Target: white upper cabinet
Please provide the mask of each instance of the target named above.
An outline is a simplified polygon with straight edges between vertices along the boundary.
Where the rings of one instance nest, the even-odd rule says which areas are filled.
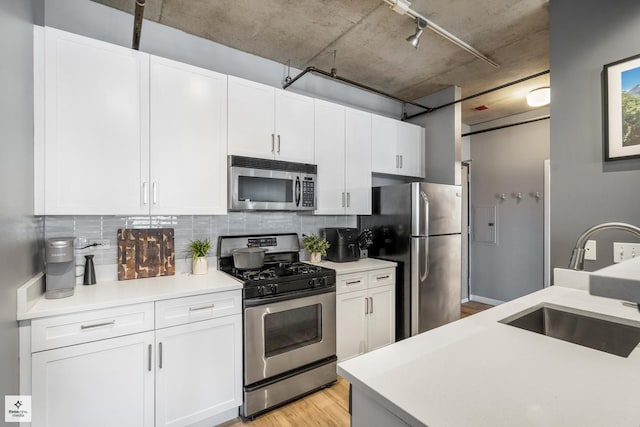
[[[316,214],[330,215],[343,214],[371,214],[371,114],[321,100],[315,100],[315,158],[318,168],[318,189]]]
[[[228,154],[305,163],[314,163],[314,99],[308,97],[285,91],[266,85],[231,76],[228,76]]]
[[[227,76],[200,68],[158,57],[150,56],[150,137],[151,141],[150,164],[150,199],[151,213],[181,215],[196,214],[226,214],[227,152]]]
[[[314,99],[309,97],[282,90],[276,88],[275,95],[275,107],[276,159],[310,164],[314,164]]]
[[[425,177],[424,164],[424,129],[419,126],[373,114],[372,119],[372,150],[372,172],[407,176]]]
[[[372,114],[350,108],[345,108],[345,136],[345,188],[347,195],[346,213],[353,215],[371,214],[371,189],[372,185],[371,170],[372,148]]]
[[[317,166],[318,180],[317,178],[316,214],[327,215],[345,214],[346,199],[345,186],[345,106],[315,99],[315,159]]]
[[[148,214],[143,191],[149,175],[148,57],[136,51],[50,28],[45,28],[45,133],[44,155],[45,163],[45,201],[44,209],[46,214]]]
[[[36,135],[36,165],[44,165],[44,214],[55,215],[226,214],[227,82],[225,75],[50,28],[45,28],[44,100],[36,93],[36,112],[39,103],[44,102],[45,127],[43,137]],[[35,191],[42,192],[42,186],[37,182]]]

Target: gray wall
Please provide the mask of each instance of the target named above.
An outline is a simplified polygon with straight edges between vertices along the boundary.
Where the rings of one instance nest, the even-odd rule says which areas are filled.
[[[573,1],[550,1],[550,62],[552,95],[551,116],[551,267],[566,267],[569,261],[571,250],[579,234],[588,227],[601,222],[620,221],[640,225],[640,199],[637,190],[640,179],[640,159],[609,162],[603,162],[603,143],[601,73],[604,65],[639,53],[637,42],[640,38],[640,3],[636,0],[619,0],[614,3],[597,0],[582,0],[578,8]],[[592,270],[612,263],[612,241],[636,241],[631,236],[623,233],[603,233],[593,236],[598,239],[597,262],[585,262],[585,269]]]
[[[154,22],[145,20],[142,29],[140,50],[152,54],[270,85],[280,87],[288,72],[285,65],[221,45]],[[131,47],[133,16],[118,10],[87,0],[45,0],[44,25],[79,34],[119,45]],[[400,119],[401,106],[398,102],[329,80],[308,74],[293,85],[289,90],[363,109]],[[300,70],[291,68],[291,77],[295,76]]]
[[[426,153],[426,175],[425,180],[429,182],[460,185],[461,137],[461,105],[460,103],[415,118],[408,121],[425,127]],[[461,91],[459,87],[452,86],[426,97],[421,98],[416,102],[430,107],[436,107],[460,98]],[[419,111],[412,106],[409,110],[409,114]]]
[[[544,189],[544,161],[549,155],[549,120],[491,131],[471,136],[470,146],[472,162],[471,167],[471,208],[478,206],[497,206],[497,245],[477,242],[473,232],[471,237],[470,278],[471,295],[499,301],[507,301],[543,288],[543,202],[534,198],[531,193],[538,191],[542,194]],[[488,128],[529,119],[534,115],[540,115],[540,111],[535,111],[473,126],[472,131]],[[514,193],[523,192],[522,200],[514,199]],[[506,193],[507,198],[503,201],[498,198],[499,193]],[[474,223],[472,215],[472,228]]]
[[[16,317],[16,288],[29,279],[42,268],[39,250],[39,240],[42,236],[42,219],[33,217],[33,145],[33,13],[31,0],[1,0],[0,5],[0,84],[0,190],[0,296],[0,396],[19,393],[18,352],[18,331]]]

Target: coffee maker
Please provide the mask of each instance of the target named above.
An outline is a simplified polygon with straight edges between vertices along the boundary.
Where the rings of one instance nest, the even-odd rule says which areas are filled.
[[[324,233],[326,240],[329,242],[330,246],[327,250],[326,260],[337,262],[344,262],[355,261],[360,258],[359,237],[359,231],[355,228],[325,228]]]
[[[72,296],[74,292],[75,282],[74,243],[75,238],[72,237],[48,238],[45,243],[46,271],[46,287],[45,298],[50,299],[57,299]]]

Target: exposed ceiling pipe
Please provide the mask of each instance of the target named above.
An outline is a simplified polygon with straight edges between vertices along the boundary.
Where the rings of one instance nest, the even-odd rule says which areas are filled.
[[[405,100],[379,90],[343,77],[337,75],[337,71],[336,68],[332,68],[330,73],[312,66],[307,67],[295,77],[287,76],[283,85],[283,89],[286,89],[295,83],[295,82],[308,73],[314,73],[328,78],[333,79],[352,86],[389,98],[402,103],[407,104],[424,109],[428,111],[432,110],[430,107],[410,101]]]
[[[134,24],[133,28],[132,49],[139,50],[140,39],[141,35],[141,31],[143,20],[144,9],[146,0],[135,0]]]
[[[426,27],[437,34],[446,39],[490,65],[496,68],[500,68],[500,65],[467,43],[457,37],[427,18],[410,8],[411,3],[406,0],[383,0],[392,7],[390,8],[401,15],[407,15],[414,19],[419,23],[421,20],[426,22]]]

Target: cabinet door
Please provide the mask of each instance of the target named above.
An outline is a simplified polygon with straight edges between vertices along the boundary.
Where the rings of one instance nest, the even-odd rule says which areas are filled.
[[[336,295],[336,346],[338,361],[342,361],[358,355],[363,354],[367,351],[367,316],[366,311],[367,307],[365,297],[367,291],[356,291],[343,294]]]
[[[143,190],[147,189],[149,172],[148,73],[148,55],[137,51],[46,27],[45,33],[45,214],[98,214],[102,215],[121,214],[149,214]]]
[[[33,427],[46,426],[50,427],[121,426],[154,426],[154,378],[152,354],[154,332],[145,332],[116,338],[40,352],[32,354],[32,377]]]
[[[397,148],[400,159],[400,166],[399,173],[402,175],[420,177],[424,177],[424,140],[424,128],[410,123],[402,122],[398,122],[398,133]]]
[[[396,148],[397,140],[397,120],[373,114],[372,117],[372,171],[380,173],[398,174],[398,161]]]
[[[275,150],[275,88],[273,87],[235,77],[229,75],[228,80],[228,150],[229,154],[270,159],[274,158]]]
[[[320,100],[315,100],[315,158],[318,174],[316,199],[317,203],[316,214],[329,215],[344,214],[346,202],[345,187],[345,155],[344,151],[345,137],[345,108],[340,105]]]
[[[372,185],[371,170],[372,136],[371,121],[372,114],[346,107],[345,156],[345,189],[347,193],[347,202],[346,213],[353,215],[364,215],[371,214],[371,189]]]
[[[395,341],[395,285],[387,285],[370,289],[367,296],[370,298],[369,313],[367,317],[368,325],[367,341],[368,345],[367,351],[371,351],[392,343]]]
[[[156,343],[158,354],[156,366],[156,426],[185,426],[205,419],[224,411],[240,406],[242,402],[242,316],[238,314],[164,329],[156,330]]]
[[[150,59],[150,126],[151,148],[150,162],[151,172],[151,213],[181,215],[226,214],[227,120],[227,79],[226,75],[153,56]]]
[[[280,160],[312,164],[314,163],[314,99],[309,97],[282,90],[277,88],[275,93],[276,111],[275,120],[276,126],[276,159]]]

